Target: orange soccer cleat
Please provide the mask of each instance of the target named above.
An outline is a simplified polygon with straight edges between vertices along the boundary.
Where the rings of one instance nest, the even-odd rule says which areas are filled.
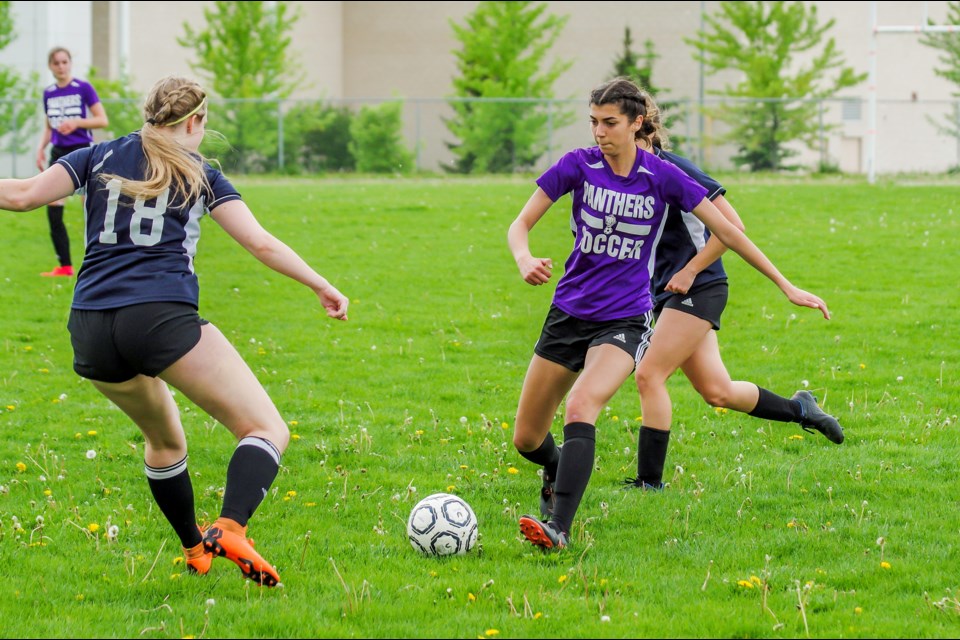
[[[74,275],[74,271],[73,266],[67,265],[65,266],[59,266],[51,271],[47,272],[42,272],[41,275],[47,277],[69,277]]]
[[[226,518],[218,518],[204,534],[203,544],[206,551],[216,556],[225,557],[239,566],[244,576],[264,586],[274,587],[280,584],[280,577],[276,570],[254,550],[252,540],[246,539],[246,526],[242,527],[234,521]]]

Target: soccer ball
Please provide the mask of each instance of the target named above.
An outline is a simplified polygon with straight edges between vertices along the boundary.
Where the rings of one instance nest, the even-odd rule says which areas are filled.
[[[424,498],[413,507],[407,522],[407,534],[412,546],[423,554],[439,556],[466,554],[475,545],[478,534],[477,519],[471,507],[462,499],[454,495],[443,493],[437,493]]]

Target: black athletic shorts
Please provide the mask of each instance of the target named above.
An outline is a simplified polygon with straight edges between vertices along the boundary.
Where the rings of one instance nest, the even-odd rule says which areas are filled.
[[[57,146],[52,146],[51,151],[51,156],[49,166],[53,166],[57,160],[76,150],[86,148],[90,146],[90,144],[84,144],[80,145],[63,147]]]
[[[638,362],[649,345],[649,341],[652,334],[652,312],[637,316],[607,321],[596,322],[578,319],[565,313],[554,305],[551,305],[540,336],[534,350],[537,355],[577,372],[583,368],[588,349],[601,344],[609,344],[617,346],[626,352]]]
[[[113,383],[126,381],[139,374],[155,376],[177,361],[194,347],[200,340],[202,325],[206,323],[191,304],[175,302],[154,302],[107,310],[71,310],[68,322],[74,353],[74,369],[80,376],[93,380]]]
[[[712,324],[714,330],[720,330],[720,320],[728,299],[728,284],[726,280],[719,280],[695,287],[684,294],[675,294],[658,304],[654,311],[657,319],[664,308],[675,309],[702,319]]]

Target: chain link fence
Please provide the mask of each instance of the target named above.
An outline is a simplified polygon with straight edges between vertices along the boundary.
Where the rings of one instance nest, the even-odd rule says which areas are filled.
[[[400,140],[408,147],[414,172],[444,172],[456,159],[448,146],[457,143],[445,123],[456,116],[450,104],[455,100],[505,106],[519,102],[539,106],[547,116],[540,155],[536,162],[522,170],[536,173],[544,170],[570,149],[594,144],[589,131],[586,102],[581,100],[415,98],[332,100],[211,100],[209,128],[223,133],[227,143],[204,152],[213,157],[234,156],[224,167],[229,171],[244,173],[323,173],[352,171],[350,119],[363,107],[398,101],[402,104]],[[960,168],[960,101],[882,100],[877,102],[876,167],[879,174],[918,173],[943,173]],[[810,118],[816,121],[817,135],[812,149],[798,142],[787,145],[798,153],[789,162],[806,170],[866,174],[870,157],[868,103],[860,99],[805,100]],[[695,100],[670,101],[671,132],[677,150],[710,171],[732,171],[737,145],[724,139],[728,126],[708,113],[721,104],[737,106],[738,101],[710,99],[701,107]],[[11,122],[0,124],[0,175],[14,177],[36,175],[36,152],[43,123],[41,110],[37,101],[0,100],[0,109],[6,106]],[[129,113],[134,101],[102,100],[109,117],[112,111]],[[34,114],[23,127],[12,126],[24,109]],[[97,140],[128,133],[120,130],[95,131]]]

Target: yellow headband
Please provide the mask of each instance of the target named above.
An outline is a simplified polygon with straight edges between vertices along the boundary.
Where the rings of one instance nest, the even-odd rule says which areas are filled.
[[[173,122],[168,123],[164,126],[174,126],[184,121],[190,117],[194,115],[202,109],[206,103],[206,97],[196,107],[185,115]]]

